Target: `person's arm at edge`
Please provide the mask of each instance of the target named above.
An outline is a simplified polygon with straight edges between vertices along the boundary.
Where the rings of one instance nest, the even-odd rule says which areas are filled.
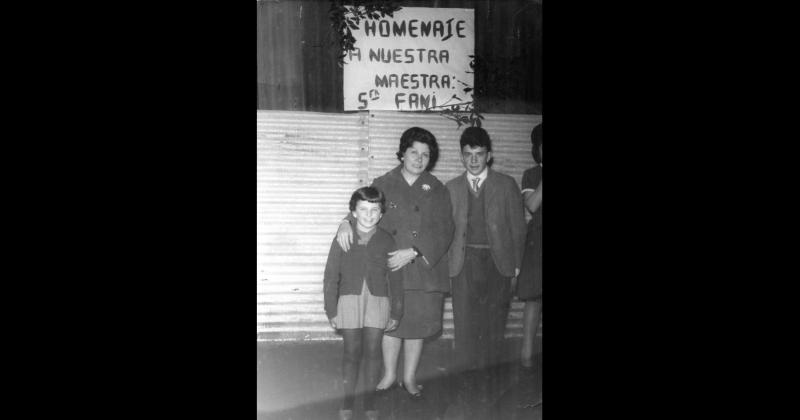
[[[522,196],[516,182],[513,178],[509,177],[508,199],[507,216],[511,224],[513,240],[515,260],[515,278],[522,266],[527,231],[526,228],[524,208],[522,200]]]
[[[535,190],[525,190],[523,194],[525,206],[529,212],[534,213],[538,210],[542,203],[542,180],[540,180],[538,185]]]

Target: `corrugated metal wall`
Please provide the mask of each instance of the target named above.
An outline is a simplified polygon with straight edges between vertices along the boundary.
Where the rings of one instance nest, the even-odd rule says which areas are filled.
[[[435,135],[440,146],[440,158],[433,173],[444,183],[464,171],[459,158],[459,138],[462,131],[454,122],[435,114],[385,112],[337,113],[333,114],[283,111],[257,111],[257,216],[258,283],[257,288],[258,340],[312,340],[339,339],[328,325],[323,308],[322,280],[327,253],[339,222],[347,210],[347,205],[351,192],[399,164],[395,156],[402,131],[414,125],[426,128]],[[530,154],[530,131],[541,119],[540,115],[485,114],[484,125],[493,140],[494,169],[509,174],[520,183],[523,171],[534,163]],[[513,301],[506,335],[520,335],[522,302]],[[445,305],[444,337],[452,337],[452,307],[449,297]]]
[[[346,212],[350,194],[359,186],[359,173],[366,174],[366,115],[278,111],[257,112],[257,186],[258,330],[259,338],[282,338],[301,339],[332,336],[322,305],[322,276],[329,246],[339,222]]]

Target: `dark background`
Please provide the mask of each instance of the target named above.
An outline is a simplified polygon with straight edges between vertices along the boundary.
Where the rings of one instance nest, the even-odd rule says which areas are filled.
[[[258,86],[257,109],[332,112],[343,112],[342,69],[337,63],[340,48],[328,14],[331,3],[327,1],[264,1],[258,2]],[[480,100],[480,113],[542,114],[542,2],[537,0],[482,1],[468,0],[416,0],[393,2],[403,7],[472,8],[475,13],[475,97]]]
[[[8,131],[4,151],[9,169],[6,214],[12,251],[32,253],[30,260],[8,257],[7,264],[21,264],[5,281],[8,377],[15,389],[33,396],[22,409],[48,419],[72,414],[100,418],[238,418],[252,414],[252,228],[252,112],[245,97],[252,95],[252,3],[145,5],[124,2],[92,7],[58,3],[33,5],[27,39],[26,56],[7,60],[7,69],[26,72],[7,78],[9,87],[25,88],[7,112],[30,113],[29,119],[8,118],[25,129]],[[547,358],[544,369],[548,392],[548,418],[713,418],[754,408],[752,398],[766,381],[754,381],[747,371],[783,372],[779,366],[765,369],[751,348],[765,345],[761,331],[777,318],[753,326],[758,275],[748,270],[754,260],[741,252],[764,244],[737,237],[750,228],[747,207],[731,206],[749,172],[736,169],[759,138],[747,120],[752,108],[769,102],[742,100],[753,75],[736,73],[753,51],[740,41],[753,35],[753,8],[742,8],[735,18],[720,16],[724,9],[654,3],[548,2],[548,117],[550,178],[547,269],[549,281]],[[738,36],[722,37],[718,25]],[[746,148],[732,142],[747,135]],[[43,40],[31,33],[48,29]]]

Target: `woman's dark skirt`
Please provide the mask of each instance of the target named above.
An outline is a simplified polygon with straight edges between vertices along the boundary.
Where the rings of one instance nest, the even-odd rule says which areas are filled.
[[[404,311],[403,316],[397,329],[391,332],[385,333],[386,335],[399,338],[410,339],[420,339],[432,336],[440,332],[442,328],[443,307],[444,295],[442,292],[427,292],[420,290],[405,290],[404,297]]]
[[[529,226],[522,266],[518,279],[517,294],[520,300],[532,300],[541,299],[542,295],[542,224],[531,224]]]

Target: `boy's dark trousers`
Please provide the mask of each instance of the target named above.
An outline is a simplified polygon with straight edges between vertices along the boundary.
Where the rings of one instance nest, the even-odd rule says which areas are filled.
[[[462,393],[470,400],[476,399],[485,402],[503,391],[497,377],[497,368],[503,361],[504,335],[511,296],[511,279],[499,273],[494,263],[490,249],[466,246],[464,267],[459,275],[452,279],[452,294],[455,334],[456,371],[462,372]]]

